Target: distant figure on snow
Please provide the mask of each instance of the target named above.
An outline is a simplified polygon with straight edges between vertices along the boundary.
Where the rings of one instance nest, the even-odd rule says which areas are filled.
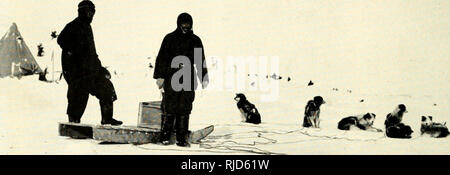
[[[38,47],[38,51],[37,56],[40,57],[44,56],[44,46],[43,48],[42,43],[41,43],[36,47]]]
[[[54,39],[58,37],[57,32],[56,31],[52,31],[51,36],[52,39]]]
[[[321,96],[315,96],[313,100],[309,100],[305,108],[304,118],[303,123],[303,127],[308,127],[319,128],[320,126],[320,122],[319,118],[320,114],[320,106],[323,104],[325,104],[325,102]]]
[[[309,81],[308,86],[311,86],[315,84],[313,83],[311,79],[310,82]]]
[[[49,69],[47,68],[45,68],[45,70],[39,74],[39,80],[41,81],[48,82],[48,80],[46,78],[46,74],[48,74],[47,70]]]
[[[282,77],[274,73],[270,76],[270,77],[275,80],[279,80],[283,78]]]

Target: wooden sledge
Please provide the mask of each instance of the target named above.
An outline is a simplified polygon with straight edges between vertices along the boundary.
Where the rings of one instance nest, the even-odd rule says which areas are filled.
[[[111,143],[128,143],[135,144],[158,143],[160,139],[161,131],[161,120],[162,114],[161,105],[161,101],[150,101],[148,102],[143,102],[139,103],[138,121],[137,126],[122,126],[100,125],[77,124],[73,123],[59,123],[59,132],[60,136],[67,136],[78,139],[93,139]],[[212,125],[196,131],[189,131],[188,142],[191,143],[199,143],[201,139],[202,139],[209,135],[214,130],[214,126]],[[170,140],[171,143],[175,143],[176,137],[174,131]]]
[[[75,123],[59,123],[59,132],[60,136],[67,136],[76,139],[93,139],[105,142],[114,143],[127,143],[136,144],[157,143],[159,142],[161,131],[160,129],[138,127],[136,126],[122,126],[100,125],[77,124]],[[190,131],[188,138],[188,142],[193,144],[198,143],[204,138],[214,131],[214,126],[212,125],[202,129],[194,131],[195,132]],[[175,132],[173,132],[170,142],[175,143],[176,138]]]
[[[93,137],[93,129],[94,125],[85,124],[73,123],[59,123],[59,128],[58,128],[60,137],[61,136],[67,136],[76,139],[92,139]]]
[[[98,126],[93,128],[93,138],[96,140],[100,140],[105,142],[120,143],[142,144],[151,143],[158,143],[160,139],[161,131],[156,129],[149,128],[145,128],[133,126]],[[212,125],[202,129],[194,131],[195,132],[190,131],[188,138],[188,142],[193,144],[198,143],[204,138],[214,131],[214,126]],[[175,143],[176,137],[174,132],[172,132],[172,136],[170,140],[171,143]]]

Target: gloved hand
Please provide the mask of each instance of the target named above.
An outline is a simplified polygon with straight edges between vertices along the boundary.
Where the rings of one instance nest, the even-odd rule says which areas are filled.
[[[159,78],[158,78],[156,82],[157,85],[159,89],[163,88],[164,80],[165,79]]]
[[[208,86],[209,82],[210,81],[204,80],[202,83],[202,88],[204,89]]]
[[[111,77],[111,75],[109,71],[104,67],[102,67],[100,71],[103,76],[104,74],[105,78],[110,79]]]

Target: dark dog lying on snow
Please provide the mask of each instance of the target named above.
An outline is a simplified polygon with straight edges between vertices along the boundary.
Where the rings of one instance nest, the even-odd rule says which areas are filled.
[[[338,124],[338,129],[343,130],[350,130],[354,128],[358,128],[362,130],[371,131],[382,132],[382,130],[377,128],[373,127],[373,125],[376,115],[372,113],[366,113],[368,114],[354,116],[350,116],[342,119]]]
[[[448,134],[449,136],[449,131],[447,127],[446,128],[446,123],[437,123],[432,121],[432,116],[427,116],[429,117],[422,116],[421,122],[422,120],[421,127],[421,135],[426,134],[432,136],[430,137],[439,138],[446,137]]]
[[[386,128],[386,135],[387,137],[396,138],[411,138],[411,135],[413,132],[410,126],[406,125],[402,123],[403,113],[407,113],[406,106],[403,104],[399,104],[394,110],[394,111],[388,114],[384,123]]]
[[[238,93],[234,99],[237,101],[237,106],[241,113],[242,121],[243,122],[251,123],[256,124],[260,124],[261,122],[261,117],[256,107],[251,103],[247,100],[245,95],[241,93]]]

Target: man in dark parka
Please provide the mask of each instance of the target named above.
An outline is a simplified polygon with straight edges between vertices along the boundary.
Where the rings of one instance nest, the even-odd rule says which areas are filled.
[[[90,24],[95,13],[95,6],[90,0],[84,0],[78,4],[78,17],[71,22],[67,24],[58,37],[57,41],[62,49],[62,54],[61,58],[63,75],[68,85],[68,94],[67,92],[68,104],[67,113],[69,118],[69,122],[79,123],[87,105],[89,94],[96,96],[99,100],[100,104],[102,117],[101,124],[121,125],[123,122],[113,119],[113,103],[117,98],[112,82],[109,80],[111,76],[108,70],[102,66],[97,54],[94,41],[92,29]]]
[[[156,60],[153,78],[157,80],[157,84],[159,88],[164,90],[163,96],[162,107],[164,114],[162,118],[162,129],[161,142],[166,145],[169,144],[170,135],[173,129],[174,120],[175,120],[175,124],[177,143],[178,146],[190,146],[187,142],[189,120],[189,116],[192,110],[192,106],[195,96],[195,92],[198,83],[195,75],[197,75],[201,82],[203,88],[205,88],[209,82],[207,74],[203,45],[200,38],[193,33],[192,29],[193,21],[191,16],[187,13],[183,13],[178,16],[177,23],[177,28],[175,31],[168,34],[164,38]],[[180,64],[174,67],[172,65],[179,55],[189,58],[190,64],[188,65]],[[173,75],[182,70],[190,70],[190,77],[184,77],[179,79]],[[178,89],[173,85],[174,80],[176,82],[188,84],[188,88]],[[194,58],[194,55],[198,55],[200,58]],[[197,54],[194,54],[195,47],[197,50]],[[201,60],[201,62],[195,62],[196,59]],[[195,73],[194,63],[197,71]],[[187,80],[189,82],[182,82]]]

